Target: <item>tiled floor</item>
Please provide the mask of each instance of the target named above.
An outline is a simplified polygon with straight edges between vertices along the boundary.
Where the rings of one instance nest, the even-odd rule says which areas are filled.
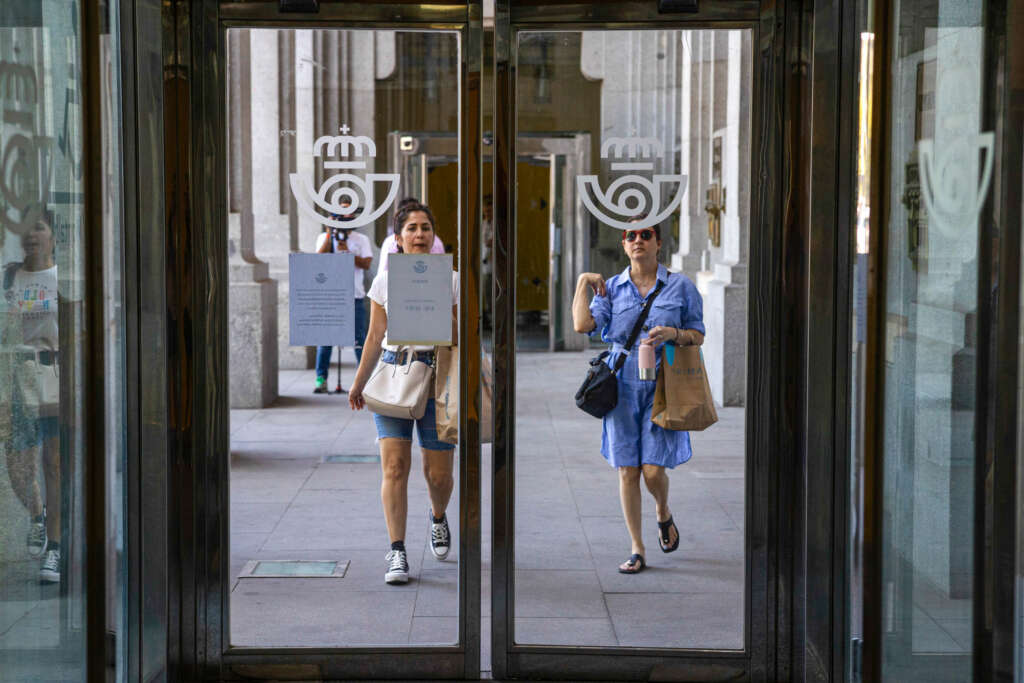
[[[671,473],[671,506],[682,536],[678,552],[663,555],[657,548],[653,501],[644,493],[645,538],[649,568],[637,576],[620,575],[616,568],[629,554],[629,541],[619,508],[616,472],[600,457],[600,422],[577,410],[571,399],[585,357],[567,354],[521,354],[518,369],[516,484],[516,641],[522,643],[675,647],[728,649],[743,647],[743,410],[722,409],[720,423],[704,433],[693,435],[695,458]],[[379,503],[379,464],[324,462],[325,456],[375,454],[375,433],[370,414],[350,412],[344,396],[312,395],[312,373],[295,371],[281,373],[281,398],[272,409],[232,411],[232,576],[250,559],[343,559],[351,562],[345,578],[297,579],[236,578],[232,588],[231,623],[233,644],[273,646],[341,646],[365,644],[451,643],[457,639],[457,550],[441,563],[427,549],[427,495],[416,450],[409,487],[410,515],[406,544],[410,551],[412,579],[407,586],[391,587],[382,582],[387,539]],[[484,571],[490,570],[490,449],[484,448]],[[343,370],[346,386],[353,372],[348,360]],[[490,615],[489,595],[484,595],[484,622]],[[459,500],[456,494],[449,509],[454,521]]]

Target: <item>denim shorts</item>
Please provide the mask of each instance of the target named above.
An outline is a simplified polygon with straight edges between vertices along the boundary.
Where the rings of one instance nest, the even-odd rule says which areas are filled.
[[[417,420],[384,416],[377,414],[373,416],[379,439],[388,438],[395,438],[407,441],[412,441],[414,423],[421,448],[439,451],[452,451],[456,446],[439,440],[436,427],[436,415],[434,398],[430,398],[427,402],[424,416]],[[389,351],[384,351],[381,357],[381,361],[387,363],[397,363],[396,353]],[[432,354],[426,353],[418,353],[417,358],[433,366]]]

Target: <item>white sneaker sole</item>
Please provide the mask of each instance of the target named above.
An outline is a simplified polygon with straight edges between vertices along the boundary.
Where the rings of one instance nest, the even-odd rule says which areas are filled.
[[[404,584],[408,582],[409,578],[408,572],[387,572],[385,576],[385,582],[388,584]]]
[[[41,582],[45,583],[56,584],[60,584],[60,576],[59,572],[55,572],[46,570],[41,570],[39,574],[39,578]]]
[[[440,551],[432,545],[431,550],[434,557],[438,560],[444,560],[448,555],[450,551],[450,546],[444,546],[442,551]]]

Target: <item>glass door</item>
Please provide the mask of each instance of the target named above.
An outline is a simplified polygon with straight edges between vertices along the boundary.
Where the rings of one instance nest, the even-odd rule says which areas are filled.
[[[753,252],[768,239],[770,221],[756,201],[757,160],[770,167],[774,153],[760,156],[771,135],[756,133],[758,9],[704,3],[698,15],[660,14],[656,5],[527,7],[496,3],[495,200],[495,413],[492,661],[495,677],[538,676],[744,676],[763,669],[767,655],[768,571],[762,541],[770,508],[769,480],[756,467],[762,446],[747,439],[769,414],[754,388],[775,381],[771,365],[749,363],[748,339],[763,338],[769,327],[751,314],[753,291],[773,291]],[[650,421],[657,382],[640,372],[628,345],[629,330],[657,282],[663,282],[639,338],[665,333],[668,345],[652,337],[657,352],[672,354],[686,343],[703,341],[702,358],[719,421],[704,431],[665,430]],[[572,403],[592,357],[607,349],[628,359],[618,378],[618,405],[598,421]],[[535,258],[553,273],[542,296],[530,270]],[[567,152],[546,151],[552,139],[565,143]],[[539,329],[546,344],[530,344]]]
[[[203,110],[189,137],[201,172],[216,180],[179,208],[212,218],[193,247],[207,279],[202,286],[183,271],[174,274],[203,322],[180,332],[190,338],[181,360],[209,368],[189,387],[192,449],[174,481],[183,531],[177,542],[185,677],[217,679],[225,675],[335,679],[372,678],[473,678],[479,674],[480,522],[478,413],[475,401],[455,398],[479,394],[480,4],[322,5],[317,13],[294,14],[263,2],[193,3],[192,53],[204,55],[186,92]],[[451,142],[450,157],[411,172],[399,151],[408,131],[433,131]],[[386,369],[392,378],[401,371],[423,373],[405,418],[367,385]]]

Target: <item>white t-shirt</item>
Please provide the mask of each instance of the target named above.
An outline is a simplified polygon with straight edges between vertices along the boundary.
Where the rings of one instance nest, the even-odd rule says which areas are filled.
[[[57,278],[57,266],[39,271],[27,271],[23,265],[16,271],[10,289],[4,291],[5,307],[8,314],[15,314],[20,317],[22,332],[21,343],[41,349],[57,350],[59,341]]]
[[[388,298],[387,294],[388,282],[388,271],[383,271],[376,276],[371,285],[368,295],[369,298],[383,307],[388,313]],[[459,295],[459,280],[457,271],[453,271],[452,276],[452,302],[453,306],[458,305]],[[381,346],[386,350],[393,351],[398,351],[400,347],[393,345],[389,345],[386,332]],[[434,346],[412,346],[411,348],[418,351],[423,350],[432,350]]]
[[[372,245],[369,238],[365,235],[356,231],[351,231],[347,240],[348,252],[358,257],[373,257]],[[360,299],[366,296],[364,281],[364,274],[366,269],[356,266],[354,270],[355,298]],[[330,233],[322,232],[317,239],[316,250],[319,251]],[[343,253],[340,248],[341,240],[335,239],[334,247],[336,253]]]

